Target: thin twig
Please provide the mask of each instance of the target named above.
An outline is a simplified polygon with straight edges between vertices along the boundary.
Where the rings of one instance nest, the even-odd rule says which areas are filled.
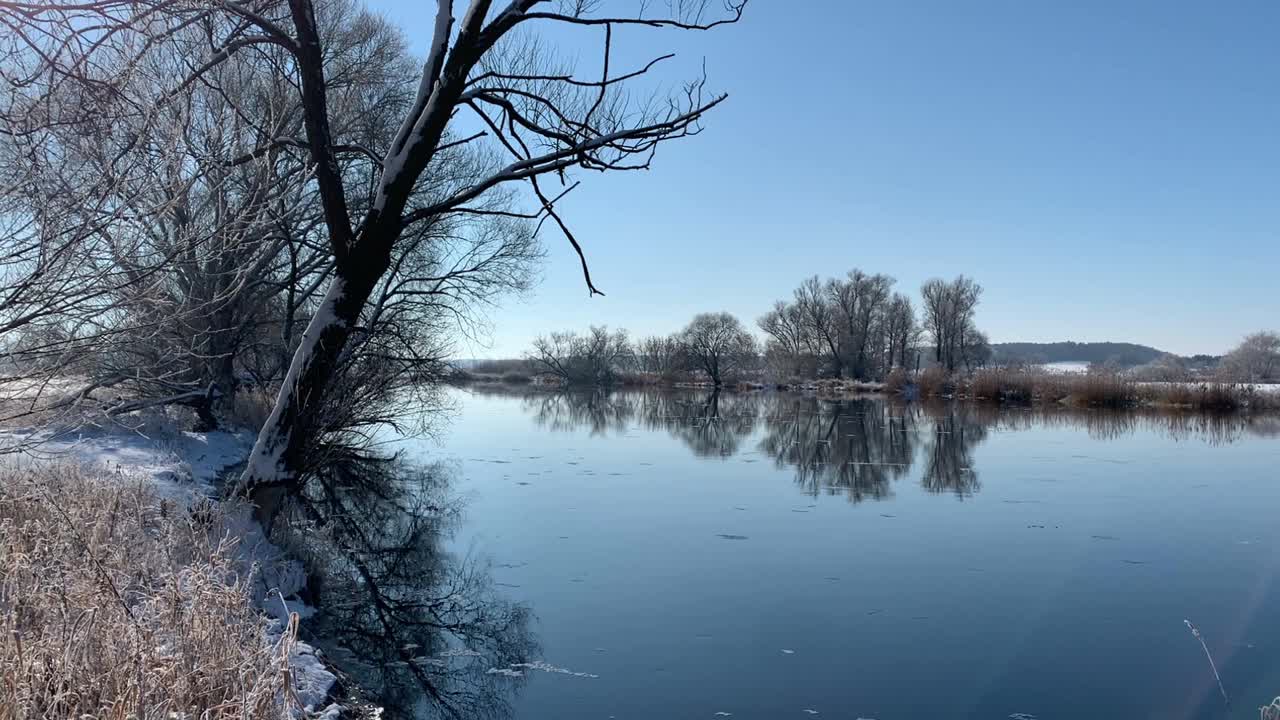
[[[1195,638],[1199,641],[1205,653],[1216,681],[1225,703],[1229,708],[1231,704],[1213,659],[1200,631],[1188,620],[1184,618],[1184,622],[1190,630]]]

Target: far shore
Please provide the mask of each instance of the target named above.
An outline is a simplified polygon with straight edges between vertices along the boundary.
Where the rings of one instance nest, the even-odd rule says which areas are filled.
[[[991,403],[1012,406],[1041,406],[1094,407],[1116,409],[1148,407],[1211,412],[1280,412],[1280,384],[1224,382],[1209,379],[1162,382],[1147,382],[1128,379],[1121,372],[1057,373],[1036,370],[993,368],[949,375],[935,368],[918,373],[896,371],[882,381],[825,378],[772,381],[757,379],[737,379],[717,385],[699,378],[665,378],[646,373],[620,373],[609,383],[567,383],[549,374],[457,372],[451,379],[452,384],[527,388],[549,391],[614,390],[643,388],[741,392],[776,390],[835,397],[877,394],[907,399],[928,398]]]

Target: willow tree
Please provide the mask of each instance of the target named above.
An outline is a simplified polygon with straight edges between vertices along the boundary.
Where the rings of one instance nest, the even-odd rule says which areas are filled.
[[[451,0],[438,1],[433,34],[417,93],[390,146],[383,150],[374,203],[357,218],[352,218],[329,129],[324,58],[311,0],[289,0],[287,17],[273,18],[225,5],[265,40],[269,38],[288,48],[295,62],[304,112],[304,122],[335,266],[334,278],[290,365],[271,416],[261,431],[242,477],[265,519],[270,517],[282,498],[297,486],[313,410],[322,402],[337,364],[378,281],[389,269],[396,245],[408,227],[456,214],[485,211],[473,205],[496,187],[513,182],[526,182],[546,217],[559,226],[581,256],[581,247],[554,205],[559,196],[539,178],[559,178],[572,167],[601,171],[647,169],[659,143],[697,132],[699,119],[725,96],[704,98],[702,80],[687,85],[683,96],[660,107],[632,105],[620,89],[654,65],[616,73],[610,62],[614,29],[624,25],[705,29],[740,18],[743,2],[735,2],[726,18],[706,21],[702,4],[679,4],[667,19],[593,15],[594,3],[580,2],[559,11],[539,11],[540,0],[516,0],[496,12],[489,0],[472,0],[456,27]],[[598,28],[603,34],[603,73],[597,78],[582,79],[554,65],[531,38],[514,33],[532,22]],[[451,172],[442,153],[451,146],[486,141],[509,159],[480,179],[464,183],[447,196],[426,206],[410,204],[423,177]],[[465,110],[484,128],[465,135],[448,133],[452,121]],[[582,270],[590,294],[598,293],[583,259]]]
[[[348,351],[385,277],[395,270],[401,244],[428,227],[460,217],[499,214],[534,219],[560,229],[579,254],[588,294],[598,294],[581,248],[555,203],[574,186],[565,179],[570,170],[621,171],[648,169],[658,144],[699,132],[701,118],[726,96],[704,94],[705,78],[695,79],[671,97],[634,100],[628,88],[671,55],[661,55],[638,67],[618,68],[613,59],[615,32],[625,28],[665,28],[698,31],[738,21],[747,0],[727,0],[722,10],[708,10],[706,0],[671,0],[663,17],[647,16],[644,2],[635,14],[604,14],[593,0],[552,3],[542,0],[473,0],[463,9],[450,0],[437,1],[427,54],[416,87],[385,147],[340,143],[333,130],[330,64],[316,0],[222,0],[210,3],[181,0],[94,0],[57,4],[0,0],[0,22],[9,28],[0,53],[30,66],[22,81],[55,89],[64,101],[46,106],[54,114],[86,109],[106,123],[116,114],[148,111],[125,103],[113,89],[140,65],[134,60],[197,27],[200,42],[187,42],[187,71],[173,79],[174,92],[195,83],[236,53],[263,51],[262,58],[290,79],[286,92],[297,93],[302,135],[281,134],[253,151],[265,153],[283,145],[305,149],[333,268],[330,281],[297,345],[270,415],[247,462],[241,483],[258,505],[260,519],[270,521],[283,499],[301,487],[308,447]],[[555,27],[597,34],[602,45],[600,70],[585,77],[560,64],[539,44],[539,32]],[[527,213],[492,207],[493,195],[514,184],[524,185],[535,211]],[[376,170],[366,188],[343,169],[353,155],[376,159]],[[459,167],[458,148],[479,149],[466,157],[485,159],[479,166]],[[354,202],[366,189],[370,202]]]

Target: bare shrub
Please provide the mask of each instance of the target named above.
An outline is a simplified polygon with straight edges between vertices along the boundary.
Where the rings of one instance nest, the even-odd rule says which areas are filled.
[[[287,651],[291,636],[274,649],[268,643],[265,622],[250,601],[250,579],[236,572],[230,541],[213,542],[197,517],[206,522],[218,511],[206,507],[194,515],[161,501],[143,485],[94,477],[72,466],[0,466],[0,632],[0,720],[40,717],[225,718],[273,718],[287,715]]]
[[[887,375],[884,385],[884,388],[887,393],[899,394],[905,391],[911,384],[911,379],[909,374],[902,368],[896,368]]]

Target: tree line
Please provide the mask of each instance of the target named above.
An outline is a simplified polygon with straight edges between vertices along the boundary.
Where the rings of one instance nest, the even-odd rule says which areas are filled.
[[[667,336],[651,336],[632,341],[625,330],[610,331],[605,327],[592,327],[585,333],[563,331],[537,337],[526,357],[532,368],[570,384],[609,384],[637,370],[659,379],[672,380],[694,375],[718,386],[734,380],[768,377],[778,379],[846,378],[856,380],[879,380],[896,369],[919,369],[927,349],[930,363],[951,371],[977,368],[990,360],[991,352],[987,337],[976,328],[975,313],[983,288],[963,274],[952,280],[931,279],[921,287],[919,317],[909,296],[893,290],[894,278],[855,269],[838,278],[809,277],[798,286],[789,300],[780,300],[756,322],[764,340],[760,340],[729,312],[700,313],[682,330]]]

